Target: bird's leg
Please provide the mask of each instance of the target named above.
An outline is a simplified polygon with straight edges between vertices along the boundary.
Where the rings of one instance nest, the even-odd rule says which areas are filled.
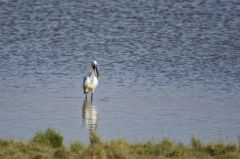
[[[87,100],[87,93],[85,93],[85,100]]]
[[[93,92],[91,95],[91,102],[93,99]]]

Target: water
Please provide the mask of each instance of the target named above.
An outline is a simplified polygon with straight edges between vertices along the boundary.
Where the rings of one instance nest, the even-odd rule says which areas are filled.
[[[185,1],[157,1],[149,0],[135,1],[125,0],[120,2],[112,1],[72,1],[66,2],[53,0],[31,1],[16,1],[0,1],[0,129],[0,138],[19,138],[30,139],[36,131],[50,127],[61,131],[68,143],[78,139],[87,144],[89,133],[96,131],[103,139],[107,140],[120,137],[135,142],[167,137],[182,142],[188,142],[193,135],[205,141],[224,139],[236,142],[240,131],[240,30],[240,4],[238,0],[204,1],[189,2]],[[99,62],[99,71],[102,78],[95,94],[93,103],[86,102],[82,93],[82,78],[90,72],[90,62],[93,58]]]

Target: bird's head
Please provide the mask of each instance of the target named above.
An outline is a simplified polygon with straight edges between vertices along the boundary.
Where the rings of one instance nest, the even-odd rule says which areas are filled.
[[[95,69],[97,66],[97,61],[93,60],[91,63],[93,69]]]
[[[93,70],[96,71],[97,78],[100,79],[100,75],[98,71],[97,65],[97,61],[93,60],[91,63]]]

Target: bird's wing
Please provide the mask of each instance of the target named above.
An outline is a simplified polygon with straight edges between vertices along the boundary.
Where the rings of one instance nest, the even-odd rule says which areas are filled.
[[[84,76],[83,83],[83,87],[84,93],[87,93],[88,91],[89,86],[90,88],[90,83],[91,83],[90,79],[87,75],[85,78]]]

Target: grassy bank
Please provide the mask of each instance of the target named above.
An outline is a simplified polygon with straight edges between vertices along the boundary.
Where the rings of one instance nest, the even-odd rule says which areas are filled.
[[[185,145],[173,142],[167,139],[157,142],[134,143],[134,144],[121,139],[114,140],[106,142],[100,140],[100,139],[97,135],[93,134],[90,139],[91,143],[87,145],[82,144],[79,142],[72,143],[70,146],[65,146],[63,142],[63,138],[61,134],[51,129],[49,129],[44,132],[39,132],[29,141],[17,141],[2,139],[0,139],[0,158],[9,159],[68,159],[89,159],[135,159],[163,159],[167,158],[180,159],[240,159],[240,147],[238,144],[224,143],[224,142],[204,144],[198,139],[192,138],[191,144]]]

